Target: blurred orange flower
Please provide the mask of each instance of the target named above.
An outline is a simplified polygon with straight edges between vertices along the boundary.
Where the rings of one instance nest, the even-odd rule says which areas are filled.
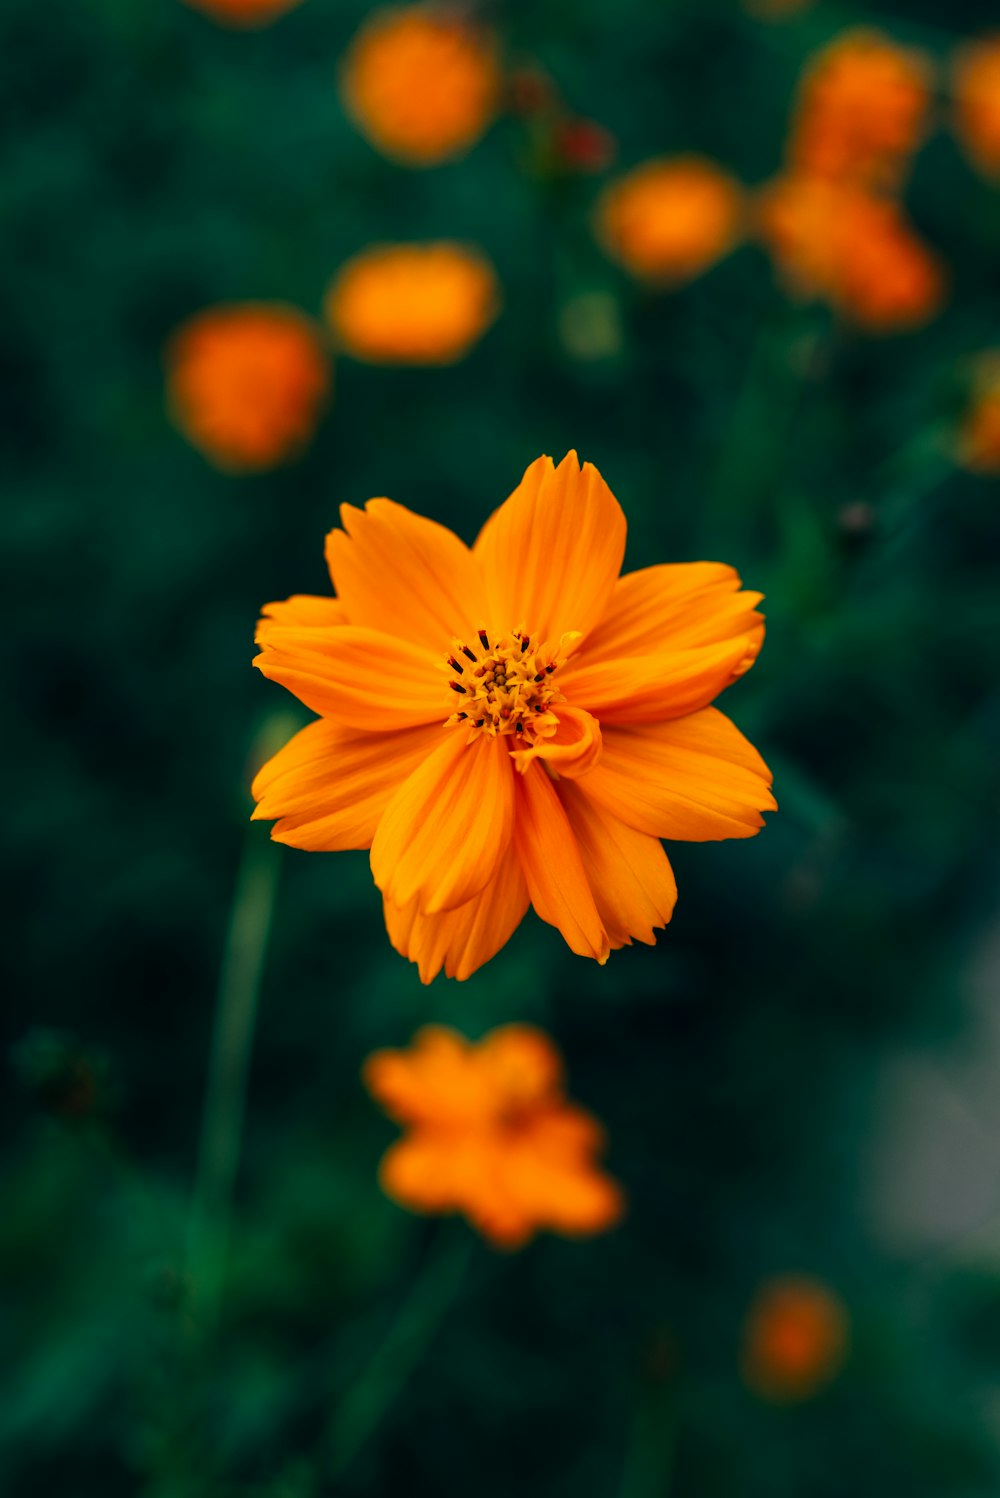
[[[590,1115],[565,1099],[562,1060],[545,1033],[526,1025],[506,1025],[474,1044],[450,1029],[432,1025],[419,1031],[410,1050],[377,1051],[365,1064],[363,1077],[370,1094],[409,1132],[384,1155],[380,1169],[380,1182],[386,1194],[409,1210],[426,1213],[461,1213],[495,1247],[512,1250],[521,1247],[540,1229],[574,1237],[599,1233],[616,1224],[624,1208],[620,1188],[595,1162],[605,1143],[602,1129]]]
[[[757,592],[743,592],[733,569],[712,563],[655,566],[621,577],[626,517],[597,470],[570,453],[558,467],[540,457],[468,549],[452,532],[386,499],[373,499],[363,511],[346,505],[326,547],[336,598],[300,597],[268,605],[259,626],[257,668],[320,714],[260,771],[253,786],[258,818],[279,819],[273,837],[307,849],[371,848],[371,868],[383,896],[389,939],[429,983],[439,971],[465,979],[505,945],[531,904],[576,953],[605,962],[610,950],[637,940],[650,944],[671,916],[677,889],[660,838],[699,841],[753,836],[762,824],[761,810],[774,809],[768,769],[751,745],[710,703],[753,664],[764,636]]]
[[[599,199],[596,222],[598,237],[607,253],[638,278],[657,283],[678,283],[695,277],[729,252],[741,235],[743,224],[743,194],[739,184],[709,160],[692,156],[649,160],[609,185]]]
[[[826,1285],[810,1277],[784,1276],[764,1283],[758,1290],[748,1314],[744,1328],[741,1364],[744,1381],[753,1392],[770,1401],[785,1403],[808,1399],[828,1385],[842,1368],[848,1351],[848,1316],[840,1300]]]
[[[913,231],[895,200],[881,197],[851,183],[839,183],[815,176],[789,174],[769,184],[757,198],[757,226],[792,294],[826,299],[844,318],[873,333],[891,333],[921,326],[939,310],[945,295],[944,274],[935,256]]]
[[[954,128],[970,158],[986,175],[1000,175],[1000,34],[960,49],[955,60],[953,74],[954,112]]]
[[[488,32],[473,27],[452,13],[422,6],[380,10],[367,20],[349,48],[342,70],[341,85],[344,105],[362,134],[383,154],[407,166],[427,167],[462,154],[480,138],[492,120],[499,106],[501,79],[495,42]]]
[[[790,165],[797,171],[862,182],[875,186],[897,186],[907,165],[920,142],[931,96],[932,72],[930,59],[921,52],[900,47],[876,29],[858,28],[843,33],[813,58],[800,83],[788,148]]]
[[[958,459],[963,466],[976,472],[988,475],[1000,475],[1000,350],[991,350],[979,356],[974,366],[971,401],[959,434]]]
[[[296,455],[310,439],[331,382],[329,359],[322,344],[320,330],[305,316],[290,306],[260,303],[214,307],[193,317],[175,333],[167,348],[167,396],[170,415],[188,440],[219,468],[235,472],[268,469]]]
[[[369,362],[432,365],[452,364],[465,356],[498,315],[500,299],[496,275],[490,263],[480,252],[453,242],[376,246],[366,249],[343,266],[326,293],[326,315],[341,347],[355,357]]]
[[[244,29],[250,29],[266,26],[283,14],[299,5],[302,0],[184,0],[189,6],[203,12],[222,24]]]

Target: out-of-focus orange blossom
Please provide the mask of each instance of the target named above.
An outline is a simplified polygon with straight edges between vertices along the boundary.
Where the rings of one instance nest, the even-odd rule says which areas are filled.
[[[1000,349],[988,351],[978,357],[974,367],[970,402],[959,433],[957,454],[959,462],[970,470],[986,475],[1000,475]]]
[[[424,244],[380,245],[365,250],[344,265],[329,288],[325,304],[327,317],[342,349],[366,362],[430,365],[446,365],[460,360],[493,322],[501,306],[497,279],[491,263],[477,250],[448,241]]]
[[[881,186],[897,186],[922,138],[931,95],[932,68],[930,59],[920,51],[903,48],[875,29],[857,28],[844,32],[812,59],[801,79],[788,145],[789,161],[794,170]]]
[[[440,1025],[419,1030],[410,1049],[378,1051],[367,1060],[362,1076],[369,1091],[389,1115],[409,1131],[381,1160],[380,1181],[387,1195],[414,1212],[462,1214],[498,1248],[517,1249],[541,1229],[575,1237],[602,1232],[618,1221],[624,1207],[619,1187],[596,1163],[605,1143],[601,1126],[587,1113],[565,1099],[562,1060],[549,1037],[531,1026],[510,1024],[493,1031],[477,1044]]]
[[[736,181],[710,161],[693,156],[649,160],[610,184],[601,196],[596,210],[596,234],[608,254],[638,279],[668,285],[692,279],[728,253],[742,235],[744,194]]]
[[[923,325],[939,310],[945,295],[945,279],[939,262],[909,224],[896,200],[876,195],[856,185],[808,175],[787,174],[768,185],[757,198],[757,229],[772,253],[782,279],[795,296],[825,298],[844,318],[875,334],[902,331]]]
[[[252,29],[266,26],[283,14],[299,5],[302,0],[184,0],[190,7],[201,11],[222,24],[241,29]]]
[[[953,69],[954,129],[966,152],[979,169],[988,175],[1000,176],[1000,33],[959,50]]]
[[[411,167],[428,167],[463,154],[482,136],[499,107],[501,78],[495,42],[488,32],[473,27],[452,13],[421,6],[376,11],[363,25],[347,53],[341,73],[341,94],[348,113],[371,144],[388,157]]]
[[[214,307],[191,318],[175,332],[166,350],[168,409],[175,423],[190,442],[220,469],[237,472],[269,469],[296,455],[310,440],[331,384],[330,361],[318,327],[295,308],[281,304],[254,303]]]
[[[784,1276],[760,1285],[745,1321],[741,1357],[742,1376],[749,1389],[761,1397],[780,1404],[807,1400],[828,1385],[840,1371],[848,1354],[849,1320],[841,1300],[823,1282],[804,1276]]]

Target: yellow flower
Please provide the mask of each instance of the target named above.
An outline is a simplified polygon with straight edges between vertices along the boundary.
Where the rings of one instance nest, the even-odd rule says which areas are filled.
[[[745,1322],[742,1355],[742,1370],[745,1383],[758,1395],[775,1403],[789,1403],[808,1399],[828,1385],[844,1365],[848,1344],[848,1316],[840,1300],[825,1284],[806,1276],[782,1276],[760,1286]]]
[[[973,371],[972,398],[960,430],[957,455],[960,463],[970,470],[986,475],[1000,475],[1000,350],[992,350],[978,356]]]
[[[754,835],[773,803],[768,768],[731,722],[708,704],[754,662],[764,634],[757,593],[742,592],[734,570],[713,562],[656,566],[618,577],[625,547],[626,517],[596,469],[570,453],[556,469],[548,457],[536,460],[469,549],[452,532],[384,498],[340,510],[344,529],[330,532],[326,555],[337,598],[295,597],[265,608],[255,666],[321,715],[265,766],[254,782],[257,818],[279,819],[272,836],[295,846],[314,849],[368,848],[391,940],[429,982],[440,969],[465,979],[505,945],[530,905],[580,954],[605,962],[610,950],[637,940],[651,944],[672,913],[677,889],[660,838],[701,841]]]
[[[617,1184],[595,1164],[604,1144],[603,1130],[591,1116],[565,1099],[561,1058],[547,1035],[527,1025],[507,1025],[490,1033],[477,1044],[442,1026],[429,1026],[418,1032],[410,1051],[378,1051],[367,1060],[362,1076],[370,1093],[409,1133],[385,1153],[379,1177],[385,1193],[409,1210],[426,1213],[460,1213],[498,1248],[518,1249],[541,1229],[575,1237],[602,1232],[619,1220],[624,1202]]]
[[[322,345],[320,330],[298,310],[284,305],[250,304],[210,308],[190,319],[174,335],[167,348],[167,400],[173,420],[189,441],[220,469],[238,472],[267,469],[297,454],[310,439],[330,386],[330,364]]]
[[[1000,33],[961,49],[956,57],[953,74],[954,112],[954,128],[967,153],[980,170],[991,176],[1000,176]]]
[[[849,179],[875,186],[897,186],[921,139],[931,96],[932,74],[930,60],[920,51],[902,48],[880,32],[862,27],[844,32],[813,58],[801,81],[789,145],[789,161],[795,170],[843,180]]]
[[[650,160],[608,185],[598,202],[596,218],[597,235],[607,254],[637,278],[667,285],[692,279],[729,252],[740,238],[743,226],[743,193],[738,183],[710,161],[693,156]]]
[[[500,91],[500,76],[495,45],[490,35],[445,12],[422,6],[377,11],[362,27],[347,54],[342,73],[342,95],[346,109],[363,135],[384,155],[411,167],[431,166],[464,153],[481,137],[497,111]]]
[[[494,269],[481,253],[456,243],[441,242],[418,245],[407,244],[372,246],[344,264],[327,293],[325,305],[327,317],[341,347],[356,358],[375,363],[446,365],[463,358],[495,319],[501,302]]]

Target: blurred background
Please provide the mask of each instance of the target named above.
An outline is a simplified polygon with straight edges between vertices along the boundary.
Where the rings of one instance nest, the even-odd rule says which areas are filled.
[[[431,44],[379,55],[399,20],[356,1],[7,0],[0,15],[3,437],[0,572],[7,615],[3,1144],[0,1483],[4,1495],[303,1498],[407,1492],[695,1498],[954,1498],[1000,1492],[1000,783],[1000,386],[989,350],[1000,343],[1000,69],[980,38],[996,12],[982,0],[743,5],[737,0],[542,0],[419,14],[472,37],[436,78]],[[767,596],[768,638],[759,663],[722,704],[772,766],[780,810],[753,841],[670,847],[680,903],[660,942],[589,965],[535,918],[472,980],[426,987],[389,945],[365,853],[314,855],[276,846],[249,816],[251,772],[309,715],[250,668],[255,615],[267,600],[328,590],[321,546],[341,504],[386,494],[471,538],[537,455],[575,448],[598,465],[629,516],[627,565],[721,559]],[[565,1054],[571,1095],[603,1120],[629,1212],[615,1231],[578,1243],[546,1235],[514,1255],[491,1250],[464,1223],[411,1217],[379,1193],[377,1161],[396,1133],[358,1079],[365,1056],[436,1020],[474,1037],[515,1019],[544,1027]],[[353,293],[345,271],[374,245],[455,241],[480,274],[469,294],[447,268],[427,293],[408,266]],[[202,1127],[219,995],[260,972],[257,1029],[216,1039],[216,1114]],[[657,185],[621,206],[636,167],[682,157],[722,191]],[[889,70],[835,75],[844,33],[878,27]],[[209,1234],[213,1256],[198,1304],[191,1259]],[[239,1055],[252,1049],[242,1127]]]

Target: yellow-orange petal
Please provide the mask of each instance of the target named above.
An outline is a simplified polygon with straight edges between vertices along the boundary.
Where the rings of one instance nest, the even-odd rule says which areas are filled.
[[[595,467],[586,462],[581,469],[576,453],[571,451],[556,468],[549,457],[538,458],[527,470],[518,487],[485,524],[473,548],[482,570],[486,597],[488,626],[500,633],[524,627],[537,640],[557,641],[564,632],[592,630],[607,608],[624,555],[626,523],[621,507]]]
[[[313,852],[369,848],[382,814],[399,785],[417,768],[440,740],[437,724],[387,733],[361,733],[324,718],[305,727],[262,767],[253,782],[252,793],[258,803],[252,818],[260,820],[278,819],[270,834],[274,840]]]
[[[552,737],[540,740],[525,749],[512,752],[512,759],[517,769],[524,773],[535,759],[543,761],[561,777],[576,778],[592,769],[599,761],[602,749],[600,725],[592,715],[567,703],[559,703],[556,708],[559,720],[558,728]]]
[[[476,1049],[460,1034],[446,1026],[428,1025],[420,1028],[408,1049],[381,1049],[367,1058],[362,1071],[362,1079],[371,1096],[400,1124],[478,1124],[490,1116],[494,1105],[492,1091],[485,1083],[477,1062]]]
[[[619,577],[606,614],[580,647],[579,658],[590,662],[649,654],[664,649],[691,648],[729,640],[759,628],[762,622],[756,608],[763,595],[742,590],[739,574],[731,567],[721,563],[697,562],[655,565]]]
[[[777,809],[770,790],[771,774],[760,755],[729,719],[712,707],[684,718],[660,724],[607,728],[604,732],[604,754],[596,769],[579,782],[582,791],[618,819],[653,837],[684,841],[705,841],[754,836],[763,824],[761,812]]]
[[[557,791],[581,853],[586,875],[612,948],[630,944],[634,939],[651,946],[655,943],[655,929],[665,927],[671,919],[677,895],[676,883],[668,860],[659,840],[628,826],[590,798],[578,783],[561,782]]]
[[[611,949],[587,880],[579,848],[550,778],[541,766],[531,766],[525,774],[516,777],[515,842],[532,905],[542,920],[558,928],[573,952],[605,962]]]
[[[476,1183],[489,1159],[480,1138],[473,1134],[452,1130],[418,1129],[389,1148],[383,1157],[379,1169],[380,1184],[387,1195],[411,1211],[430,1213],[465,1211],[469,1197],[477,1194]]]
[[[479,1044],[478,1053],[479,1063],[484,1076],[494,1091],[499,1110],[520,1109],[528,1105],[535,1106],[561,1093],[564,1076],[562,1058],[549,1036],[535,1026],[511,1023],[499,1027],[488,1034]]]
[[[655,723],[686,716],[707,706],[750,665],[759,647],[759,629],[741,637],[691,649],[663,650],[655,654],[589,663],[585,657],[572,660],[560,673],[559,685],[572,701],[596,715],[603,725]]]
[[[291,626],[307,628],[328,628],[350,622],[341,602],[335,598],[311,595],[293,595],[287,599],[266,604],[262,609],[254,637],[256,643],[262,646],[267,644],[274,629]]]
[[[417,964],[421,981],[427,985],[444,968],[446,975],[461,981],[467,979],[504,946],[521,922],[529,904],[527,890],[519,862],[511,841],[492,881],[466,905],[433,915],[422,915],[416,898],[401,910],[385,900],[385,919],[389,938],[397,952]]]
[[[514,816],[514,776],[506,746],[497,739],[468,741],[458,732],[446,734],[439,748],[400,787],[390,802],[376,832],[371,849],[371,867],[376,884],[391,903],[401,908],[416,900],[422,913],[431,915],[456,908],[472,900],[494,879],[511,838]]]
[[[959,50],[955,58],[953,73],[954,126],[957,136],[974,163],[986,174],[1000,177],[1000,32],[969,43]]]
[[[475,1223],[501,1247],[518,1246],[523,1238],[540,1229],[549,1229],[571,1236],[588,1235],[609,1229],[621,1216],[623,1201],[619,1186],[594,1163],[588,1151],[567,1149],[561,1109],[531,1116],[520,1135],[505,1142],[492,1161],[494,1170],[472,1204]]]
[[[312,710],[354,728],[371,732],[395,730],[434,722],[443,723],[447,715],[442,676],[428,651],[397,637],[351,625],[328,630],[277,626],[269,634],[267,647],[252,663],[267,677],[286,687]]]
[[[454,636],[471,637],[481,623],[485,599],[478,566],[471,551],[452,531],[389,500],[383,498],[370,500],[363,510],[347,505],[340,507],[344,530],[334,529],[327,537],[326,556],[334,588],[352,623],[386,632],[431,650],[440,663],[448,657]]]
[[[604,190],[596,207],[595,234],[606,253],[636,277],[664,287],[694,278],[731,251],[742,236],[744,225],[744,194],[738,182],[710,160],[692,155],[648,160],[610,183]]]

